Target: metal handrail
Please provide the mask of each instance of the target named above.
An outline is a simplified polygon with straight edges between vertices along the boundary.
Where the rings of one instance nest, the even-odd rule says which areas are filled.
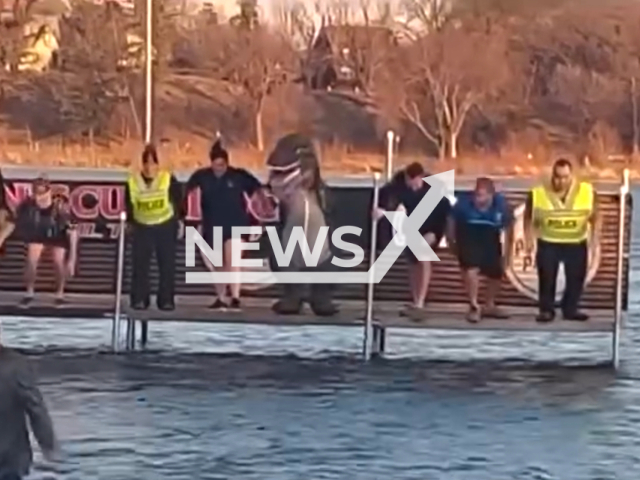
[[[378,219],[376,215],[372,215],[370,252],[369,259],[369,280],[367,285],[366,306],[365,327],[363,345],[363,356],[366,361],[370,360],[372,347],[371,342],[373,334],[373,312],[375,277],[374,273],[376,257],[377,245]],[[372,213],[377,208],[379,201],[380,179],[380,174],[376,172],[373,176],[374,181]]]
[[[395,132],[389,130],[386,137],[387,143],[387,148],[385,162],[385,172],[384,170],[385,177],[385,181],[388,182],[390,181],[393,174],[394,162],[394,152],[396,139]]]
[[[617,262],[616,271],[616,290],[614,320],[614,326],[612,350],[613,364],[616,369],[619,367],[619,350],[623,305],[623,290],[625,259],[626,233],[627,231],[626,219],[627,201],[630,187],[629,170],[626,168],[623,172],[623,178],[620,187],[620,202],[618,228]]]
[[[119,226],[120,224],[120,230],[118,240],[117,274],[116,281],[115,303],[112,336],[112,350],[117,353],[119,351],[120,337],[120,323],[122,308],[122,297],[124,270],[125,245],[126,235],[126,226],[127,216],[126,212],[121,212]]]

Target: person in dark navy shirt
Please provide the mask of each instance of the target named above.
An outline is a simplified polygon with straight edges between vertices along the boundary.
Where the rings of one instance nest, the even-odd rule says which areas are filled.
[[[471,322],[478,322],[481,317],[505,319],[509,316],[495,305],[503,273],[503,256],[502,233],[507,232],[507,249],[511,246],[511,228],[513,221],[513,215],[504,196],[496,192],[494,182],[488,178],[478,178],[474,191],[459,195],[448,222],[447,240],[457,257],[461,266],[470,304],[467,319]],[[485,307],[481,310],[478,304],[479,275],[485,276],[488,280]]]
[[[251,219],[247,209],[247,197],[256,194],[264,194],[264,190],[260,181],[246,170],[229,166],[229,154],[222,146],[220,140],[216,140],[210,151],[210,166],[195,171],[186,183],[186,199],[190,191],[198,188],[200,192],[202,237],[213,249],[213,234],[214,228],[222,228],[223,252],[223,271],[238,272],[238,281],[229,285],[231,299],[226,302],[227,290],[227,285],[221,284],[216,284],[216,290],[218,297],[211,307],[220,310],[230,309],[235,310],[240,310],[240,291],[239,268],[231,265],[233,244],[241,240],[232,237],[232,227],[247,227],[251,225]],[[214,267],[203,255],[203,260],[211,271]]]
[[[416,162],[408,166],[403,170],[397,173],[390,182],[381,189],[378,208],[374,214],[380,218],[385,210],[395,210],[402,206],[406,211],[407,216],[410,216],[431,187],[422,179],[428,175],[421,164]],[[402,313],[409,313],[423,308],[425,303],[431,278],[431,261],[419,261],[410,249],[406,248],[405,253],[410,264],[409,272],[410,276],[409,280],[412,299],[412,304]],[[437,206],[421,227],[419,231],[432,248],[436,247],[444,236],[448,217],[451,207],[448,197],[443,197]]]

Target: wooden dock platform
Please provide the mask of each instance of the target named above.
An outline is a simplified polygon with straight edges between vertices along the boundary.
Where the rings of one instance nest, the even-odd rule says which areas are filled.
[[[361,301],[339,301],[340,313],[331,317],[316,317],[307,306],[301,315],[278,315],[271,310],[272,299],[248,298],[243,301],[243,309],[238,312],[228,311],[224,312],[209,309],[213,297],[201,296],[178,296],[176,300],[176,309],[172,311],[160,311],[152,305],[148,310],[134,310],[129,307],[127,298],[123,298],[122,315],[134,321],[147,322],[259,324],[282,326],[350,326],[363,327],[365,319],[365,304]],[[505,307],[511,318],[504,320],[486,319],[474,324],[465,320],[467,306],[460,304],[438,304],[427,307],[418,314],[407,317],[402,314],[405,304],[398,302],[382,302],[374,304],[374,324],[382,328],[404,328],[458,330],[500,330],[523,331],[590,332],[611,332],[614,327],[614,318],[610,311],[600,310],[587,310],[591,318],[584,322],[557,320],[548,324],[535,323],[536,309],[528,307]],[[0,293],[0,316],[79,318],[94,320],[113,320],[116,297],[107,295],[68,294],[66,305],[60,307],[54,306],[54,297],[49,293],[37,295],[29,309],[17,305],[24,294],[14,292]]]
[[[502,189],[515,215],[513,230],[513,256],[507,265],[498,302],[512,317],[506,320],[485,319],[476,324],[466,321],[466,295],[457,258],[443,245],[436,249],[440,262],[434,262],[426,309],[408,318],[402,314],[410,295],[408,286],[409,264],[402,254],[381,281],[370,289],[365,285],[340,285],[335,294],[341,311],[333,317],[316,317],[307,308],[301,315],[283,316],[272,313],[271,306],[280,293],[278,285],[245,285],[243,307],[241,312],[221,312],[210,309],[212,285],[186,283],[187,272],[206,270],[197,254],[196,266],[186,267],[186,246],[180,241],[176,253],[176,310],[167,312],[152,307],[144,311],[132,310],[127,302],[131,287],[132,252],[122,217],[125,173],[97,179],[92,169],[75,178],[67,172],[51,172],[58,186],[68,189],[72,204],[72,213],[82,220],[77,273],[67,284],[67,305],[56,307],[52,293],[39,294],[29,308],[20,308],[24,261],[24,245],[15,239],[8,240],[0,266],[0,317],[19,317],[27,323],[30,318],[46,318],[56,321],[75,318],[112,322],[112,345],[115,352],[121,349],[121,326],[126,325],[126,349],[135,349],[137,341],[137,329],[141,326],[140,345],[145,346],[149,324],[153,322],[259,324],[283,326],[345,326],[361,328],[363,332],[363,357],[368,360],[372,354],[384,352],[385,332],[389,329],[402,328],[476,331],[559,332],[577,333],[600,332],[612,336],[612,365],[618,366],[620,333],[628,302],[629,280],[630,225],[633,205],[629,192],[628,174],[623,175],[622,184],[597,185],[603,222],[599,242],[589,246],[589,264],[581,305],[591,317],[587,322],[564,321],[560,318],[550,323],[535,323],[538,284],[535,268],[527,263],[523,252],[525,200],[530,181]],[[367,258],[376,258],[390,241],[396,241],[390,222],[371,223],[371,206],[378,185],[370,178],[366,182],[336,183],[330,189],[335,201],[344,207],[333,221],[335,228],[348,225],[360,228],[362,233],[358,240]],[[35,172],[11,175],[15,188],[7,192],[9,205],[15,206],[28,195]],[[36,289],[50,292],[54,279],[51,262],[44,260]],[[200,217],[198,197],[191,194],[186,220],[189,225],[199,225]],[[158,265],[151,263],[151,290],[156,292],[158,284]],[[564,277],[559,275],[557,298],[563,287]],[[457,182],[458,191],[471,187],[463,182]],[[262,250],[255,252],[255,258],[267,258]],[[369,266],[363,263],[359,268],[363,271]],[[377,251],[370,256],[371,247]]]

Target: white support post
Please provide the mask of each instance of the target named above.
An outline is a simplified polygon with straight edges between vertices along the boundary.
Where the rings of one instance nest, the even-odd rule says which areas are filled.
[[[154,19],[153,10],[153,0],[146,0],[145,9],[145,98],[145,143],[150,143],[152,139],[153,121],[153,49],[153,23]]]
[[[618,226],[618,233],[616,283],[616,291],[614,321],[612,340],[612,363],[615,369],[619,369],[620,357],[619,353],[623,311],[624,278],[625,262],[627,256],[625,250],[625,244],[627,229],[626,219],[627,213],[627,201],[630,188],[629,170],[625,169],[623,173],[623,177],[619,192],[620,194],[620,200]]]
[[[390,181],[393,174],[394,162],[394,157],[396,138],[395,134],[392,130],[388,130],[386,136],[387,144],[387,148],[385,162],[385,169],[384,173],[386,182]]]
[[[365,361],[369,361],[372,354],[373,326],[373,311],[375,279],[374,274],[374,265],[376,260],[378,220],[376,216],[372,215],[369,263],[369,280],[367,285],[366,306],[365,326],[363,344],[363,354]],[[372,214],[374,210],[378,207],[379,200],[380,180],[380,176],[378,172],[374,173]]]
[[[115,353],[119,352],[120,344],[120,324],[122,308],[122,295],[124,271],[125,244],[126,232],[126,226],[127,216],[125,212],[121,212],[120,216],[118,244],[117,269],[115,300],[114,314],[112,328],[112,348]]]

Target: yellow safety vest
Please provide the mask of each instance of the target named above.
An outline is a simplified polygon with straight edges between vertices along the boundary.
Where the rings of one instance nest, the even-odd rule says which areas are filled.
[[[172,219],[175,212],[170,197],[171,174],[165,171],[161,171],[152,182],[149,186],[145,181],[140,174],[131,174],[128,180],[128,184],[131,200],[133,207],[133,215],[135,222],[144,225],[156,225],[164,223]]]
[[[594,193],[593,186],[587,182],[574,182],[568,193],[564,203],[559,197],[548,185],[541,185],[534,188],[532,192],[533,221],[539,239],[553,243],[578,243],[587,239],[589,231],[589,222],[593,212],[594,200]]]

